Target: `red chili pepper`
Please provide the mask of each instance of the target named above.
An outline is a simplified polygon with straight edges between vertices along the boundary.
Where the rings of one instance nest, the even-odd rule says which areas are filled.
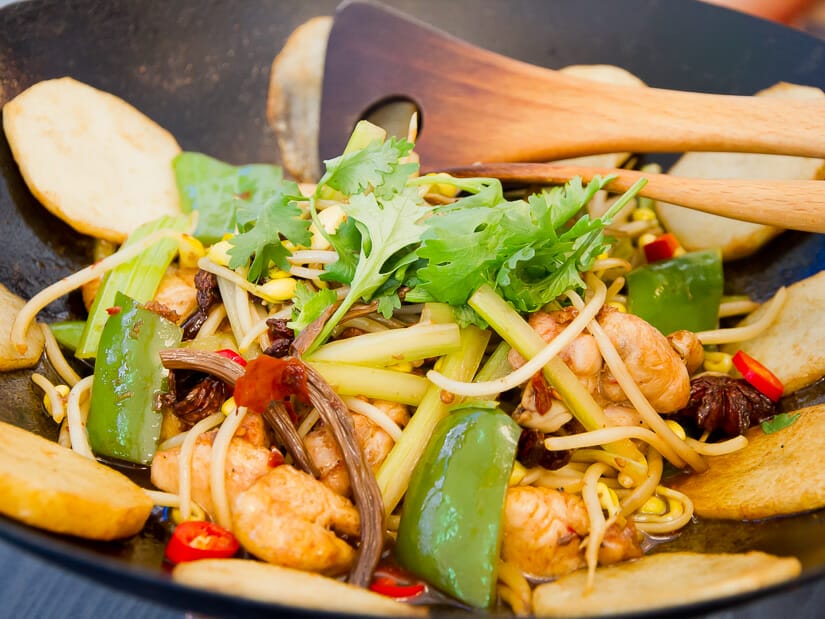
[[[676,237],[671,233],[665,233],[656,238],[655,240],[643,246],[644,253],[648,263],[650,263],[674,257],[676,251],[680,246]]]
[[[419,595],[425,591],[426,587],[425,583],[414,578],[401,568],[393,566],[381,566],[375,571],[372,582],[369,589],[384,596],[400,599],[409,598]]]
[[[238,353],[230,349],[223,349],[216,351],[216,355],[217,354],[231,360],[235,362],[243,367],[247,367],[247,361]]]
[[[216,524],[203,521],[184,521],[176,527],[165,549],[166,558],[174,564],[196,560],[214,558],[230,558],[238,551],[240,544],[236,538],[231,532]]]
[[[744,352],[740,350],[733,356],[732,361],[734,366],[742,375],[745,380],[755,388],[776,403],[784,393],[784,388],[780,380],[767,368],[759,362]]]
[[[120,306],[113,306],[106,309],[107,314],[111,316],[118,314],[123,310]]]

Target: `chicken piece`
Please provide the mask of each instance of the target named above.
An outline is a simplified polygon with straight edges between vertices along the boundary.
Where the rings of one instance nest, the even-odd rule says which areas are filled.
[[[262,476],[248,489],[238,496],[233,505],[234,533],[246,550],[261,559],[282,566],[334,575],[346,571],[354,560],[356,550],[334,534],[334,530],[346,535],[357,536],[360,530],[359,513],[348,499],[334,492],[311,476],[288,465],[281,465]]]
[[[690,394],[690,384],[688,372],[681,358],[664,335],[651,325],[635,315],[611,310],[602,310],[597,319],[624,362],[631,376],[655,410],[661,414],[678,410],[687,404]],[[602,373],[600,383],[600,394],[610,402],[625,402],[627,398],[610,371],[606,369]]]
[[[173,265],[168,268],[158,287],[153,300],[177,314],[178,318],[178,325],[197,309],[197,291],[194,281],[196,270],[180,268]]]
[[[305,446],[321,475],[320,480],[340,495],[349,496],[351,491],[349,478],[339,448],[327,426],[320,426],[309,433],[305,439]],[[368,462],[374,471],[381,465],[393,446],[393,440],[389,435],[365,416],[353,412],[352,416],[357,440],[364,452]],[[409,419],[409,414],[405,405],[388,401],[376,400],[371,403],[382,410],[395,422],[403,427]]]
[[[227,454],[226,473],[226,489],[230,504],[237,495],[248,488],[259,478],[270,470],[270,452],[263,420],[260,415],[249,414],[243,420],[240,427],[230,442]],[[217,430],[200,435],[196,441],[192,460],[191,493],[192,499],[210,514],[214,515],[214,505],[212,501],[210,477],[210,464],[212,456],[212,446]],[[157,452],[152,462],[151,471],[151,481],[158,488],[166,492],[179,493],[179,460],[181,447],[177,446],[166,450]]]
[[[673,348],[681,357],[685,365],[689,375],[691,375],[701,366],[704,361],[704,348],[701,342],[694,332],[686,330],[679,330],[667,336],[667,338]]]
[[[593,392],[597,387],[599,373],[602,368],[602,358],[597,344],[594,337],[588,333],[582,333],[560,352],[560,356],[589,391]],[[530,316],[529,323],[538,334],[548,343],[558,336],[577,315],[577,311],[573,308],[568,308],[552,312],[536,312]],[[521,367],[525,362],[524,358],[515,350],[511,350],[509,354],[509,361],[514,368]]]
[[[178,315],[177,323],[179,324],[197,309],[197,292],[194,282],[196,270],[179,268],[173,265],[168,268],[159,285],[153,301]],[[102,282],[102,277],[86,283],[81,288],[82,298],[86,311],[90,310]]]
[[[579,496],[543,487],[521,486],[508,489],[505,505],[502,550],[502,558],[517,565],[523,572],[536,577],[556,577],[575,570],[585,565],[584,550],[580,544],[589,531],[589,521],[583,500]],[[624,528],[614,524],[609,527],[599,552],[599,564],[607,564],[641,556],[640,540],[633,523],[628,523]]]

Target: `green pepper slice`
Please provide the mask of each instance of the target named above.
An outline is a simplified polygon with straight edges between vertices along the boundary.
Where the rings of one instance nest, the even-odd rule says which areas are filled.
[[[438,424],[413,473],[403,506],[395,550],[396,557],[403,567],[459,600],[477,607],[488,608],[494,603],[505,496],[515,457],[520,428],[511,418],[499,409],[467,408],[452,413]]]
[[[691,253],[646,265],[634,270],[627,275],[628,295],[628,311],[644,319],[666,335],[678,330],[702,331],[716,328],[724,281],[721,253],[718,249]]]
[[[119,292],[115,299],[115,307],[119,309],[108,318],[103,329],[97,354],[87,428],[91,447],[95,454],[141,464],[149,464],[154,456],[161,427],[162,415],[154,409],[155,395],[162,390],[168,373],[163,367],[159,355],[161,349],[177,346],[181,339],[181,330],[173,323],[142,307],[135,301]]]

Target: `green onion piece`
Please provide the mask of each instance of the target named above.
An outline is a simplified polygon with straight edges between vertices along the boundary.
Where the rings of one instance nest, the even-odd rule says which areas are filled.
[[[77,358],[92,358],[96,356],[101,333],[108,316],[107,310],[113,306],[116,294],[120,292],[142,303],[149,301],[154,295],[169,265],[178,251],[178,241],[173,238],[166,238],[159,241],[133,260],[123,264],[106,274],[90,310],[86,325],[75,353]],[[174,217],[165,216],[142,225],[129,236],[122,247],[127,247],[160,230],[169,229],[185,232],[191,228],[191,217],[183,215]]]
[[[387,369],[341,363],[307,361],[333,388],[336,393],[343,396],[362,396],[370,398],[392,401],[418,407],[431,384],[425,377],[415,374]]]
[[[402,329],[395,329],[364,334],[354,338],[349,338],[330,342],[319,348],[305,359],[309,361],[337,361],[361,365],[384,366],[442,356],[457,349],[460,345],[459,326],[453,324],[421,324]]]

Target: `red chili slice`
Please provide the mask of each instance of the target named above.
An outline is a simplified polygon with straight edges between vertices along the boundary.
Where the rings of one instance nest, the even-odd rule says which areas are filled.
[[[759,362],[744,352],[740,350],[733,356],[732,361],[734,366],[742,375],[745,380],[755,388],[776,403],[780,399],[784,391],[784,388],[781,382],[771,371]]]
[[[292,395],[296,395],[304,401],[309,401],[307,390],[307,374],[301,362],[295,359],[278,359],[264,355],[260,355],[248,364],[245,374],[237,380],[233,395],[238,406],[246,406],[254,412],[262,413],[272,400],[280,401]]]
[[[214,558],[230,558],[239,550],[240,544],[236,538],[231,532],[216,524],[203,521],[185,521],[178,525],[175,529],[165,551],[166,558],[174,564],[196,560]]]
[[[238,353],[233,350],[229,349],[223,349],[216,351],[216,355],[217,354],[233,361],[237,363],[243,367],[247,367],[247,361]]]
[[[644,253],[648,263],[650,263],[674,257],[676,251],[680,246],[676,237],[671,233],[665,233],[656,238],[655,240],[643,246]]]
[[[402,599],[414,597],[423,593],[426,589],[426,584],[411,575],[401,568],[394,565],[387,565],[385,564],[376,569],[370,586],[370,590],[385,596],[397,599]]]

